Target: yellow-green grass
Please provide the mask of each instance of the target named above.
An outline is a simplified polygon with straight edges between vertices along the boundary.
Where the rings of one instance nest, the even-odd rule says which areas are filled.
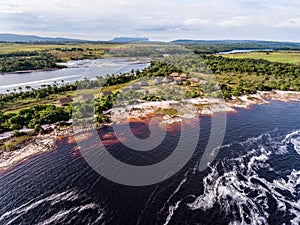
[[[165,109],[160,108],[156,110],[155,113],[159,115],[167,115],[172,116],[176,116],[180,113],[174,108],[171,108]]]
[[[234,58],[247,58],[260,59],[264,59],[273,62],[291,63],[295,64],[300,65],[300,51],[273,51],[269,52],[256,52],[244,53],[240,53],[232,54],[222,55],[223,57]]]
[[[18,148],[18,146],[29,140],[29,139],[33,137],[32,136],[27,134],[27,135],[22,136],[18,137],[14,137],[8,140],[10,141],[6,142],[4,141],[0,142],[0,152],[3,151],[12,151]]]
[[[85,43],[81,43],[59,44],[29,44],[9,43],[0,43],[0,54],[4,54],[9,53],[20,51],[36,51],[49,50],[53,50],[57,48],[67,49],[76,48],[81,48],[85,49],[90,48],[88,49],[107,48],[115,48],[121,45],[117,44],[99,44]]]

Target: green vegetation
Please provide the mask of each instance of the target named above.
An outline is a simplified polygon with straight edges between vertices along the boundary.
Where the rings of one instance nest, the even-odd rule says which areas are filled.
[[[113,106],[131,104],[143,101],[178,100],[190,98],[211,96],[213,97],[229,99],[233,96],[256,93],[258,91],[268,91],[277,89],[282,90],[291,90],[300,91],[300,69],[298,65],[290,63],[271,62],[263,59],[239,58],[232,58],[220,56],[187,54],[189,55],[165,57],[163,59],[151,62],[149,67],[141,71],[139,70],[117,75],[112,74],[105,77],[98,77],[94,80],[84,80],[73,84],[55,83],[52,85],[46,85],[39,89],[33,89],[28,85],[25,91],[21,88],[5,94],[0,94],[1,109],[0,116],[0,132],[17,130],[25,126],[32,128],[39,132],[42,124],[48,124],[63,121],[68,121],[71,117],[71,110],[73,107],[73,115],[79,119],[83,119],[87,116],[84,113],[87,109],[96,114],[96,123],[100,124],[109,120],[103,113]],[[103,87],[101,91],[113,91],[108,95],[91,100],[79,101],[68,106],[62,107],[58,107],[54,105],[57,100],[65,96],[69,96],[73,98],[79,98],[79,94],[92,94],[97,96],[99,93],[99,87]],[[175,73],[175,79],[180,79],[180,75],[184,75],[184,80],[181,84],[167,83],[155,85],[154,78],[162,78],[170,76]],[[133,87],[119,95],[119,91],[123,88],[141,78],[146,79],[147,85],[136,88]],[[3,58],[16,57],[39,57],[39,52],[29,52],[9,53]],[[177,112],[160,110],[158,113],[173,115]]]
[[[292,64],[272,62],[261,59],[258,60],[254,59],[233,59],[224,57],[208,56],[202,56],[209,67],[215,74],[219,82],[225,98],[231,98],[232,95],[237,96],[244,94],[251,94],[257,91],[284,90],[300,91],[300,70],[299,66]]]
[[[98,43],[51,43],[47,44],[43,43],[32,43],[28,44],[12,43],[0,43],[0,54],[5,54],[19,52],[36,52],[34,51],[40,52],[44,51],[55,54],[57,52],[55,51],[68,52],[80,52],[81,54],[88,53],[88,51],[102,53],[100,52],[111,50],[115,48],[120,46],[120,44]]]
[[[0,55],[0,72],[7,72],[22,71],[31,70],[46,69],[59,68],[63,68],[63,66],[57,64],[58,60],[57,58],[52,55],[47,53],[29,52],[18,52],[16,53],[9,53]]]
[[[50,124],[62,121],[66,121],[70,119],[71,114],[71,110],[69,108],[57,107],[54,105],[37,105],[28,109],[23,109],[17,114],[12,113],[8,114],[3,114],[0,110],[0,132],[3,132],[13,130],[18,130],[23,128],[24,126],[35,129],[36,131],[40,131],[40,125],[45,124]]]
[[[21,145],[25,144],[30,140],[31,140],[33,134],[22,133],[24,134],[20,135],[14,135],[8,142],[4,141],[5,140],[0,141],[0,152],[3,151],[12,151],[16,149]]]
[[[232,40],[232,41],[228,40],[213,41],[195,41],[183,40],[181,41],[176,41],[175,43],[183,46],[187,48],[193,52],[197,54],[214,54],[220,52],[226,52],[238,49],[246,49],[250,50],[255,49],[259,49],[288,50],[300,50],[300,43],[283,42],[261,41],[236,41]]]
[[[155,113],[159,115],[164,115],[175,116],[179,115],[178,111],[174,108],[166,109],[159,108]]]
[[[50,44],[41,44],[37,43],[29,44],[4,43],[0,43],[0,73],[9,72],[28,70],[47,69],[58,68],[62,68],[62,66],[57,64],[59,62],[64,62],[70,60],[91,59],[95,59],[105,57],[106,53],[108,57],[110,51],[120,45],[114,44],[108,44],[74,43]]]

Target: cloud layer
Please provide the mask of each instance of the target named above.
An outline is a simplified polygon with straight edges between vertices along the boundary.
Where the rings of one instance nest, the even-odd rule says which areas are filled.
[[[258,39],[299,41],[300,29],[300,2],[296,0],[260,0],[245,0],[241,1],[229,0],[212,0],[208,1],[190,0],[153,0],[149,1],[141,0],[75,0],[67,1],[51,0],[47,1],[41,0],[1,0],[0,11],[0,32],[34,34],[46,36],[59,36],[101,40],[106,40],[116,36],[142,36],[149,37],[153,40],[169,40],[181,38],[204,39]]]

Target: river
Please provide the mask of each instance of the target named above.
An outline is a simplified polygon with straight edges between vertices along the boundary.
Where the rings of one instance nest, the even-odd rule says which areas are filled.
[[[244,53],[256,52],[263,51],[273,51],[273,49],[235,49],[237,50],[233,50],[224,52],[220,52],[217,54],[226,54],[224,55],[228,54],[231,54]]]
[[[273,225],[292,224],[300,224],[300,103],[285,103],[274,101],[270,104],[254,106],[250,109],[240,109],[235,113],[228,113],[227,118],[227,126],[225,138],[217,157],[210,167],[204,171],[200,172],[198,166],[209,136],[211,117],[200,117],[201,132],[197,149],[192,158],[182,170],[169,179],[158,184],[142,187],[136,187],[126,186],[114,183],[102,177],[89,167],[74,144],[66,138],[59,140],[57,148],[53,151],[33,158],[19,165],[0,176],[0,224],[72,224],[145,225],[184,224],[188,225],[199,224],[269,224]],[[160,160],[171,152],[180,134],[180,129],[175,129],[169,132],[157,152],[134,154],[123,145],[113,142],[108,145],[109,151],[118,159],[141,164]],[[138,133],[148,134],[147,124],[140,122],[131,123],[132,130]],[[113,128],[104,128],[100,134],[111,132]]]
[[[23,73],[16,73],[0,74],[0,93],[7,93],[7,90],[12,91],[21,87],[25,90],[26,86],[29,86],[33,88],[38,88],[42,85],[53,84],[55,81],[57,84],[61,84],[62,80],[66,83],[73,83],[86,77],[92,79],[97,77],[95,76],[102,76],[114,74],[129,72],[133,69],[142,69],[146,68],[149,64],[148,60],[143,59],[143,60],[124,58],[110,58],[106,59],[86,60],[71,61],[67,63],[63,63],[69,68],[47,71],[38,71]]]

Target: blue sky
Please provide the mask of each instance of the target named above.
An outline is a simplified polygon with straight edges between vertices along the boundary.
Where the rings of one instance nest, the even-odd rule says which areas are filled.
[[[271,0],[240,0],[157,0],[72,0],[68,1],[58,0],[1,0],[0,9],[0,33],[7,33],[30,34],[44,36],[58,36],[97,40],[108,40],[116,36],[148,37],[152,40],[197,39],[248,39],[273,40],[300,41],[300,0],[279,1]]]

